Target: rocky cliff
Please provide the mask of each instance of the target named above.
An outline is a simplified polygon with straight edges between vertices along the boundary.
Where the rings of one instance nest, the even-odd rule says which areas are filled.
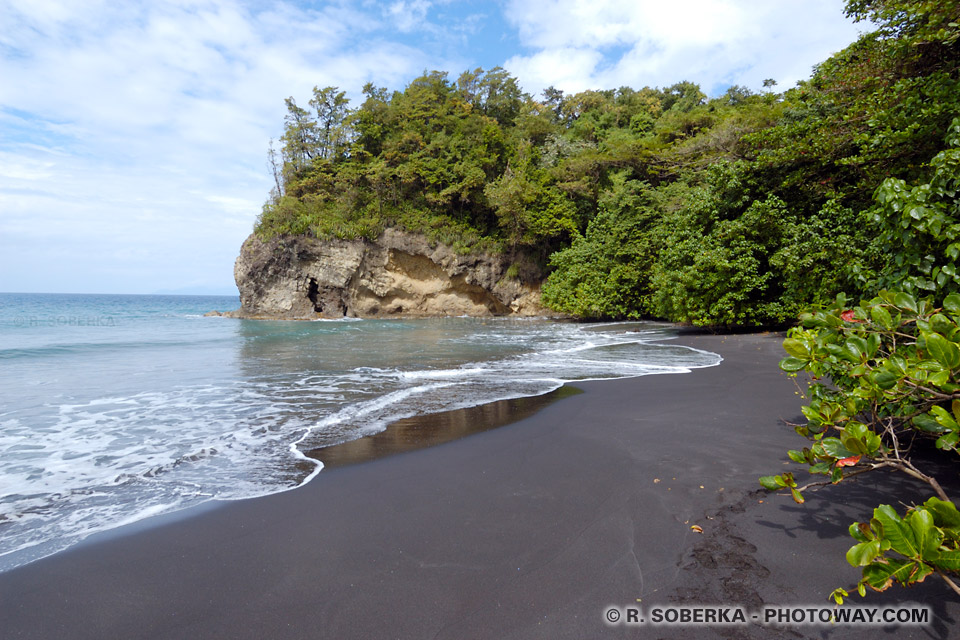
[[[443,245],[429,242],[422,236],[388,228],[375,242],[363,240],[319,240],[302,237],[278,237],[265,242],[253,234],[244,243],[234,269],[242,306],[240,310],[227,314],[235,317],[297,319],[352,317],[431,316],[556,315],[540,305],[539,284],[542,274],[533,262],[520,256],[478,254],[462,255]]]

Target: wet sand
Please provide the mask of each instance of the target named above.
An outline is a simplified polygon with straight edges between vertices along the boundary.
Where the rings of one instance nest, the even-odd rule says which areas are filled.
[[[887,475],[810,494],[806,505],[758,491],[757,476],[783,470],[786,450],[803,443],[781,420],[801,420],[796,384],[777,369],[782,337],[771,333],[731,336],[685,335],[680,342],[722,354],[723,364],[689,373],[577,384],[582,393],[559,399],[507,425],[432,447],[372,459],[348,454],[302,489],[181,514],[91,540],[79,547],[0,575],[0,629],[4,638],[666,638],[763,637],[803,638],[950,637],[960,616],[960,600],[933,578],[915,589],[868,596],[867,604],[903,604],[912,599],[932,606],[936,619],[930,626],[914,629],[794,627],[608,627],[602,618],[609,605],[825,605],[833,587],[854,585],[859,574],[842,559],[851,542],[846,530],[850,520],[867,518],[885,491],[909,488],[908,481]],[[482,412],[458,423],[487,420]]]

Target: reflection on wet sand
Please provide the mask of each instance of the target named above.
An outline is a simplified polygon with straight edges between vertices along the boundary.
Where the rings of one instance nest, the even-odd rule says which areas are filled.
[[[478,406],[407,418],[393,422],[382,432],[343,443],[304,451],[305,455],[321,461],[327,469],[374,460],[386,456],[415,450],[449,442],[469,435],[504,426],[528,417],[544,407],[560,399],[581,393],[580,389],[567,385],[549,393],[537,396],[498,401]]]

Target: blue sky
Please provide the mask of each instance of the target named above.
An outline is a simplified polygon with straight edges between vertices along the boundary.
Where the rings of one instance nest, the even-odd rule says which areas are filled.
[[[759,90],[764,78],[775,78],[783,89],[810,75],[811,67],[853,40],[863,28],[843,18],[843,0],[505,0],[287,1],[245,0],[0,0],[0,291],[101,293],[234,292],[232,266],[242,241],[250,232],[271,185],[265,161],[268,141],[281,135],[286,96],[306,102],[313,86],[338,86],[356,98],[366,81],[397,90],[426,69],[441,69],[455,78],[462,70],[503,65],[532,95],[553,84],[569,93],[591,88],[663,86],[690,79],[715,96],[734,83]]]

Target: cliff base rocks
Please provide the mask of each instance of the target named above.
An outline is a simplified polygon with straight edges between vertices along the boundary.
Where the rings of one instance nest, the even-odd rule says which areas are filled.
[[[543,274],[529,258],[516,255],[458,254],[446,246],[429,242],[423,236],[387,228],[375,242],[364,240],[319,240],[302,237],[278,237],[265,241],[253,234],[247,239],[235,264],[234,272],[241,299],[241,309],[224,315],[245,318],[287,319],[461,316],[557,316],[540,304],[539,284]]]

